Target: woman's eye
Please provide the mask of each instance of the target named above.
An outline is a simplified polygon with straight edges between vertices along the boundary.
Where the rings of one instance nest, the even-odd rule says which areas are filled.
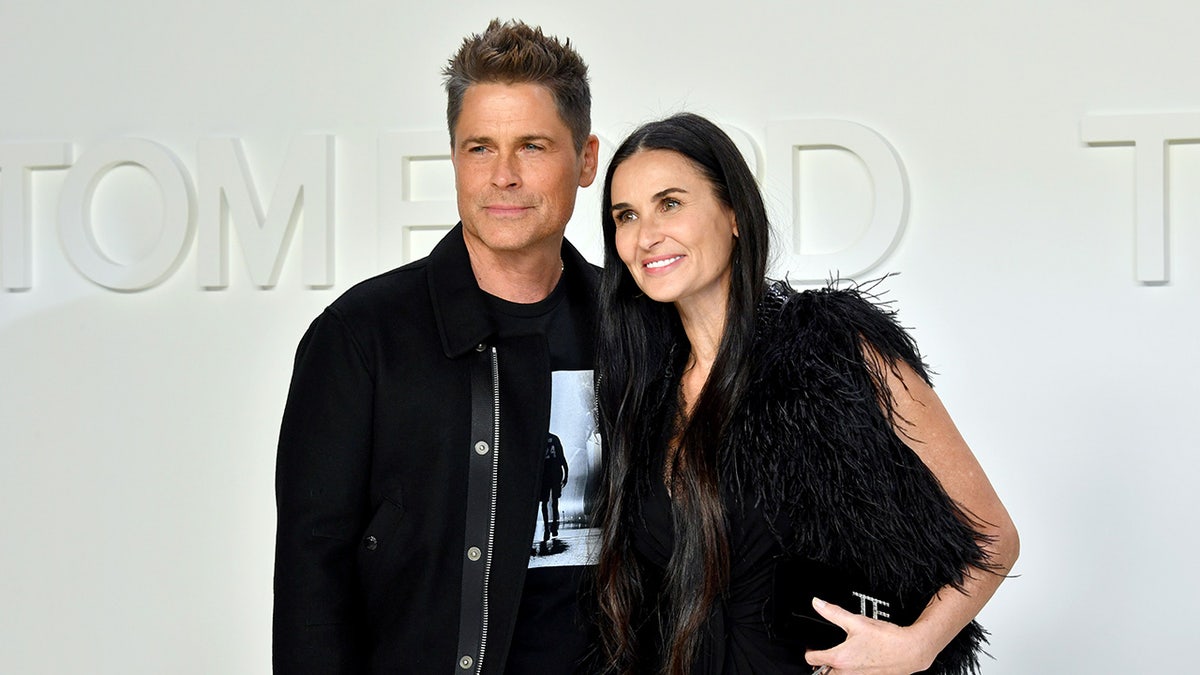
[[[631,211],[624,211],[617,213],[614,219],[617,224],[621,224],[629,222],[636,220],[636,215]]]
[[[669,198],[664,200],[662,205],[664,210],[672,209],[680,206],[680,202],[677,199]]]

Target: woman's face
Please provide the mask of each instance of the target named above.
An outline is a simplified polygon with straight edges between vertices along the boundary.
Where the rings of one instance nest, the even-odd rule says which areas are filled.
[[[682,310],[711,308],[722,316],[729,289],[731,258],[737,227],[732,211],[718,199],[708,178],[681,154],[666,150],[644,150],[631,156],[615,169],[611,189],[612,217],[615,223],[615,243],[618,254],[643,292],[655,301],[674,303]]]

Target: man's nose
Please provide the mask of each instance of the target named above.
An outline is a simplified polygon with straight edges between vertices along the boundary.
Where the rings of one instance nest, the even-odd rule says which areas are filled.
[[[520,186],[520,174],[516,157],[508,153],[500,153],[497,157],[493,167],[492,178],[493,185],[497,187],[506,189]]]

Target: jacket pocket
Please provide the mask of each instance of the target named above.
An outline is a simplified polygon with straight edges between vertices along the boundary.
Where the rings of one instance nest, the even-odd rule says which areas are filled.
[[[395,559],[402,547],[399,541],[400,529],[405,512],[399,497],[389,496],[382,501],[364,531],[358,543],[357,555],[359,578],[363,591],[370,597],[380,581],[381,571],[393,568]]]

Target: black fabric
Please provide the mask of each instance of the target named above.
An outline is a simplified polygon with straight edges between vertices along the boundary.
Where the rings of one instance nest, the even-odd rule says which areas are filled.
[[[500,424],[504,450],[499,456],[499,487],[495,510],[495,542],[488,594],[489,630],[484,673],[501,673],[506,661],[525,581],[545,432],[549,421],[551,350],[544,335],[500,337],[490,319],[487,299],[475,283],[459,225],[442,240],[429,257],[358,284],[329,306],[312,324],[299,345],[280,434],[276,471],[277,528],[272,661],[276,674],[418,674],[455,671],[465,539],[467,461],[471,452],[468,368],[480,342],[496,347],[502,400]],[[590,336],[598,272],[564,242],[562,296],[578,335]]]
[[[940,588],[961,583],[967,566],[987,567],[981,538],[921,460],[893,431],[892,403],[884,382],[886,371],[902,360],[923,377],[929,378],[911,338],[900,328],[887,308],[860,288],[825,289],[797,294],[782,284],[772,286],[760,308],[753,383],[721,452],[721,470],[733,559],[728,597],[714,612],[694,673],[810,672],[802,653],[817,637],[802,633],[804,623],[779,621],[779,615],[806,608],[779,607],[773,582],[779,565],[835,568],[891,594],[899,604],[921,607]],[[642,503],[644,526],[635,531],[635,545],[654,575],[663,573],[674,538],[661,470]],[[959,675],[976,671],[985,632],[973,621],[942,652],[929,672]],[[679,368],[677,364],[662,379],[663,429],[674,414]],[[864,345],[880,355],[879,363],[863,358]]]
[[[691,672],[698,674],[750,674],[769,673],[808,675],[813,669],[805,663],[803,648],[790,641],[776,639],[772,634],[770,606],[775,560],[782,554],[782,548],[760,512],[753,508],[743,508],[745,501],[729,499],[730,579],[728,592],[707,627],[710,636],[704,641]],[[675,542],[670,499],[663,481],[656,481],[642,506],[645,527],[635,530],[635,551],[648,569],[647,597],[657,596]],[[651,643],[639,659],[643,670],[656,671],[658,660],[665,653],[660,640]],[[661,616],[650,620],[660,634],[667,629]]]
[[[479,554],[468,556],[462,567],[460,612],[456,651],[464,674],[480,672],[488,664],[486,640],[491,616],[485,611],[486,606],[478,601],[489,593],[490,569],[495,547],[490,544],[493,540],[494,520],[476,515],[490,513],[495,498],[500,446],[496,403],[498,387],[498,356],[495,347],[482,344],[470,358],[470,440],[473,446],[482,446],[484,451],[467,452],[468,460],[466,502],[467,517],[464,522],[464,545]]]
[[[573,282],[564,271],[563,277],[546,299],[536,303],[513,303],[491,295],[484,295],[492,330],[500,337],[507,338],[534,335],[545,336],[550,349],[551,367],[553,371],[574,370],[590,370],[592,366],[592,340],[590,331],[595,317],[587,313],[595,306],[591,303],[568,302],[568,292],[578,281]]]
[[[531,568],[526,575],[505,673],[511,675],[583,672],[585,659],[594,639],[594,624],[586,619],[580,603],[580,587],[586,567],[581,566]],[[551,348],[551,371],[592,370],[591,338],[579,330],[586,324],[565,301],[565,284],[560,282],[547,298],[537,303],[518,304],[488,295],[487,301],[497,334],[501,337],[544,335]],[[538,446],[538,455],[541,459],[541,476],[538,493],[542,499],[549,485],[561,495],[562,444],[556,440],[558,457],[552,464],[546,458],[547,441]],[[535,510],[530,512],[536,529],[538,515]]]
[[[530,569],[526,578],[505,675],[533,675],[587,673],[595,671],[589,660],[596,640],[595,625],[581,604],[579,590],[587,575],[587,568],[582,566],[565,566]]]

